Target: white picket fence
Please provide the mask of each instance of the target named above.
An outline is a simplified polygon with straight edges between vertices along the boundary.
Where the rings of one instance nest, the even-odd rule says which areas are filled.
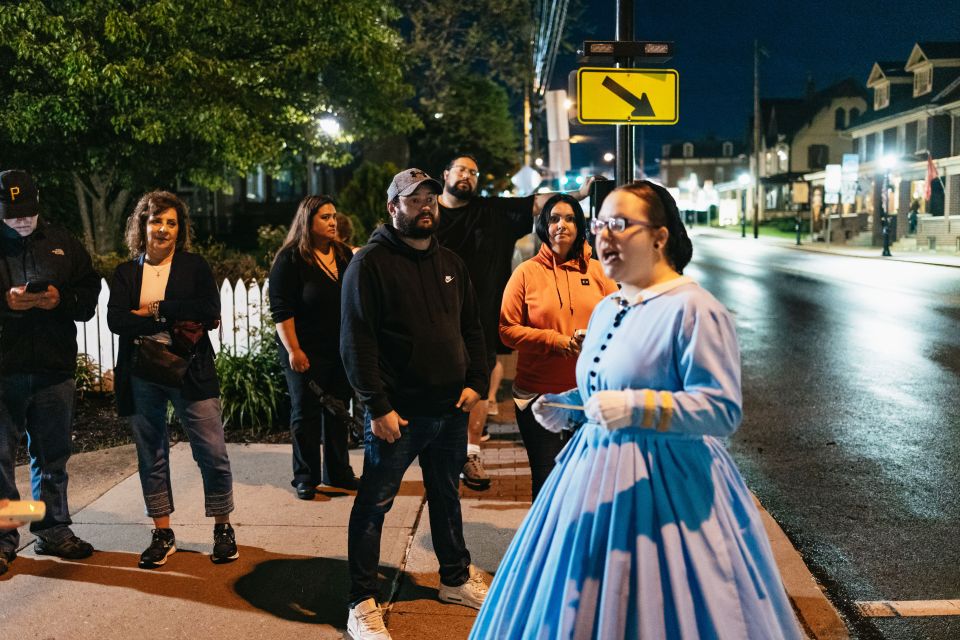
[[[263,332],[269,318],[268,282],[259,283],[255,282],[248,286],[239,280],[233,286],[226,279],[220,287],[221,309],[221,328],[209,333],[216,354],[225,348],[239,354],[248,352],[257,335]],[[119,338],[110,332],[107,323],[107,305],[109,297],[109,286],[105,280],[101,280],[101,289],[95,314],[90,321],[77,323],[78,353],[87,355],[98,369],[101,377],[104,373],[113,369],[116,363]]]

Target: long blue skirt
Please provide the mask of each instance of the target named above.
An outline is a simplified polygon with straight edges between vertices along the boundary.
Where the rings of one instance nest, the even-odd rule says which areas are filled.
[[[647,429],[630,428],[611,431],[589,423],[581,428],[558,457],[557,464],[514,538],[497,571],[489,593],[470,635],[471,640],[508,639],[692,639],[771,640],[804,638],[784,590],[757,508],[731,457],[716,438],[655,433]]]

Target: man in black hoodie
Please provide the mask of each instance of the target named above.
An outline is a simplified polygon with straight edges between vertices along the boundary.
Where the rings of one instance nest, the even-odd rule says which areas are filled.
[[[101,281],[92,266],[90,256],[78,240],[61,227],[39,221],[39,193],[30,176],[23,171],[0,171],[0,292],[0,415],[0,499],[20,499],[13,474],[17,447],[25,430],[29,437],[33,498],[46,504],[46,517],[30,526],[36,536],[35,553],[73,559],[89,557],[94,547],[73,535],[67,499],[67,464],[71,451],[71,431],[74,403],[77,347],[75,322],[89,320],[95,312]],[[17,530],[0,531],[0,575],[14,559],[19,537]]]
[[[463,537],[458,478],[466,457],[468,411],[487,393],[488,376],[483,336],[469,275],[462,261],[452,252],[439,246],[434,234],[438,226],[437,198],[442,185],[417,168],[397,173],[386,193],[392,225],[382,225],[348,265],[343,280],[341,311],[341,354],[349,380],[364,404],[369,425],[365,440],[364,470],[350,518],[348,548],[351,581],[348,632],[355,640],[389,638],[376,600],[379,590],[377,575],[382,527],[407,467],[419,456],[428,503],[432,537],[440,567],[440,600],[480,608],[488,588],[471,562]]]

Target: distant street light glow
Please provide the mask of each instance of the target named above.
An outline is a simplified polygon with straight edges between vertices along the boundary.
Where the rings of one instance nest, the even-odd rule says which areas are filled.
[[[750,184],[752,180],[750,175],[745,173],[741,173],[737,179],[739,184],[744,187]]]
[[[615,155],[611,152],[606,152],[603,156],[603,160],[606,162],[611,162],[615,159]]]
[[[565,187],[568,182],[568,177],[564,176],[559,179],[559,183],[561,187]]]
[[[578,185],[582,185],[584,181],[584,177],[582,176],[577,176],[575,179],[575,183]]]
[[[332,117],[326,117],[319,120],[319,127],[323,133],[330,137],[336,137],[340,135],[341,131],[340,125],[336,118]]]
[[[896,156],[892,154],[889,154],[882,157],[881,163],[882,167],[888,171],[893,169],[898,165],[898,160]]]
[[[573,106],[573,101],[568,98],[564,100],[564,109],[568,110],[572,108]]]
[[[434,118],[439,120],[440,119],[442,118],[444,114],[440,112],[438,112],[434,114]]]
[[[536,158],[534,162],[537,167],[542,167],[544,163],[543,159],[538,157],[539,158]]]

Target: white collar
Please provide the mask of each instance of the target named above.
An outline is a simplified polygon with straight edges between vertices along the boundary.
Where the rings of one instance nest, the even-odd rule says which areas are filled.
[[[643,288],[631,301],[621,294],[615,294],[612,298],[622,306],[627,306],[641,304],[676,288],[688,284],[696,284],[694,280],[687,276],[682,276],[644,289]]]

